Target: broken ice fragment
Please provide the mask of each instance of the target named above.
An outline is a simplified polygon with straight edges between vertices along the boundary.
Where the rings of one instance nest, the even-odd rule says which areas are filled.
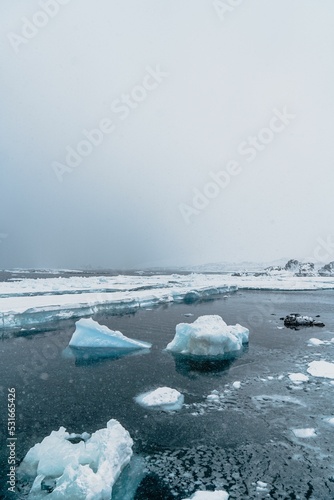
[[[74,347],[111,347],[117,349],[131,349],[150,348],[151,344],[149,343],[131,339],[125,336],[120,332],[111,330],[106,326],[102,325],[90,318],[88,319],[81,319],[76,322],[76,328],[69,343],[69,346]]]
[[[146,392],[137,396],[135,400],[137,403],[146,408],[153,409],[158,409],[166,411],[173,411],[181,409],[184,401],[184,396],[178,391],[174,389],[167,387],[161,387],[155,390]]]

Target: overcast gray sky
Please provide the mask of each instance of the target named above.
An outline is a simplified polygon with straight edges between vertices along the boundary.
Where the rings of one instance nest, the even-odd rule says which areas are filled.
[[[0,267],[52,267],[177,265],[210,262],[247,260],[262,261],[311,255],[319,237],[328,238],[334,231],[333,189],[334,173],[333,129],[334,95],[334,4],[332,0],[265,0],[213,2],[209,0],[96,0],[1,0],[1,79],[0,155],[1,165],[0,208]],[[104,132],[88,133],[101,126]]]

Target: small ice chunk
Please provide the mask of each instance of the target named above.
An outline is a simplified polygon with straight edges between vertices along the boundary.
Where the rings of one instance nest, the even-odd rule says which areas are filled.
[[[141,394],[135,397],[135,401],[142,406],[146,408],[153,409],[158,409],[166,411],[173,411],[181,409],[184,402],[184,396],[178,391],[174,389],[167,387],[160,387],[158,389]]]
[[[192,323],[181,323],[176,326],[176,333],[173,340],[167,345],[166,349],[178,353],[187,355],[206,356],[218,356],[226,353],[240,350],[243,344],[248,342],[249,330],[238,324],[228,326],[219,315],[205,315],[198,318]]]
[[[332,363],[321,360],[322,361],[313,361],[308,365],[307,372],[316,377],[320,377],[334,379],[334,363]]]
[[[240,381],[236,381],[232,384],[233,388],[238,389],[240,389],[241,385],[241,382]]]
[[[69,346],[74,347],[111,347],[117,349],[131,349],[150,348],[152,344],[128,338],[118,331],[111,330],[106,326],[102,325],[90,318],[88,319],[81,319],[76,322],[76,328],[69,343]]]
[[[297,429],[292,429],[292,431],[297,438],[304,438],[315,437],[316,435],[315,429],[313,428],[295,428]]]
[[[310,345],[317,346],[325,344],[326,343],[321,340],[316,338],[311,338],[308,340],[308,344]]]
[[[330,417],[323,420],[325,420],[328,424],[329,422],[329,424],[334,426],[334,417]]]
[[[298,385],[308,381],[309,379],[309,377],[308,376],[301,373],[290,373],[289,376],[289,378],[293,383]]]
[[[212,394],[212,393],[208,395],[206,399],[208,400],[206,401],[213,402],[219,402],[220,400],[219,396],[216,394]]]
[[[88,438],[87,432],[81,435],[87,438],[86,442],[81,441],[75,444],[70,442],[71,435],[62,426],[58,431],[54,431],[41,442],[30,449],[20,465],[20,472],[33,476],[36,476],[30,492],[29,498],[40,499],[44,498],[43,484],[51,478],[53,479],[52,490],[48,495],[48,499],[65,499],[72,498],[78,500],[100,500],[111,497],[113,486],[123,469],[131,459],[133,442],[129,434],[117,420],[112,419],[107,422],[107,427],[96,431]]]
[[[261,481],[257,481],[256,486],[256,490],[259,492],[266,492],[268,489],[268,483]]]
[[[223,490],[218,490],[216,491],[197,491],[189,498],[184,500],[228,500],[229,496],[227,492]]]

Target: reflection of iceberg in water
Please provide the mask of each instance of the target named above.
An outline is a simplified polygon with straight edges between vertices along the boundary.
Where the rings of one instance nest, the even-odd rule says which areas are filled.
[[[149,353],[151,351],[148,349],[136,348],[132,349],[112,348],[90,347],[92,348],[72,347],[66,347],[62,353],[63,357],[75,359],[75,364],[78,366],[83,366],[92,364],[107,360],[115,360],[120,359],[126,356],[130,356],[141,355]]]
[[[248,344],[245,344],[240,351],[231,352],[221,356],[201,356],[185,355],[173,352],[171,353],[174,359],[176,371],[182,375],[191,378],[199,374],[208,375],[213,375],[221,373],[228,370],[236,360],[240,358],[242,355],[248,351]]]

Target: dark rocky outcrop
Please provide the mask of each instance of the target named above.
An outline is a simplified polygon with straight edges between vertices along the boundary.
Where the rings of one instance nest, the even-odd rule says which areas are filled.
[[[318,272],[320,276],[334,276],[334,261],[332,261],[320,268]]]
[[[309,316],[305,316],[298,313],[292,313],[283,318],[282,317],[285,326],[290,328],[303,327],[314,326],[323,327],[326,325],[320,321],[313,319],[313,317]],[[319,315],[316,316],[319,317]]]
[[[291,259],[285,264],[284,269],[287,271],[291,271],[295,272],[299,271],[299,266],[300,264],[298,260],[295,259]]]

